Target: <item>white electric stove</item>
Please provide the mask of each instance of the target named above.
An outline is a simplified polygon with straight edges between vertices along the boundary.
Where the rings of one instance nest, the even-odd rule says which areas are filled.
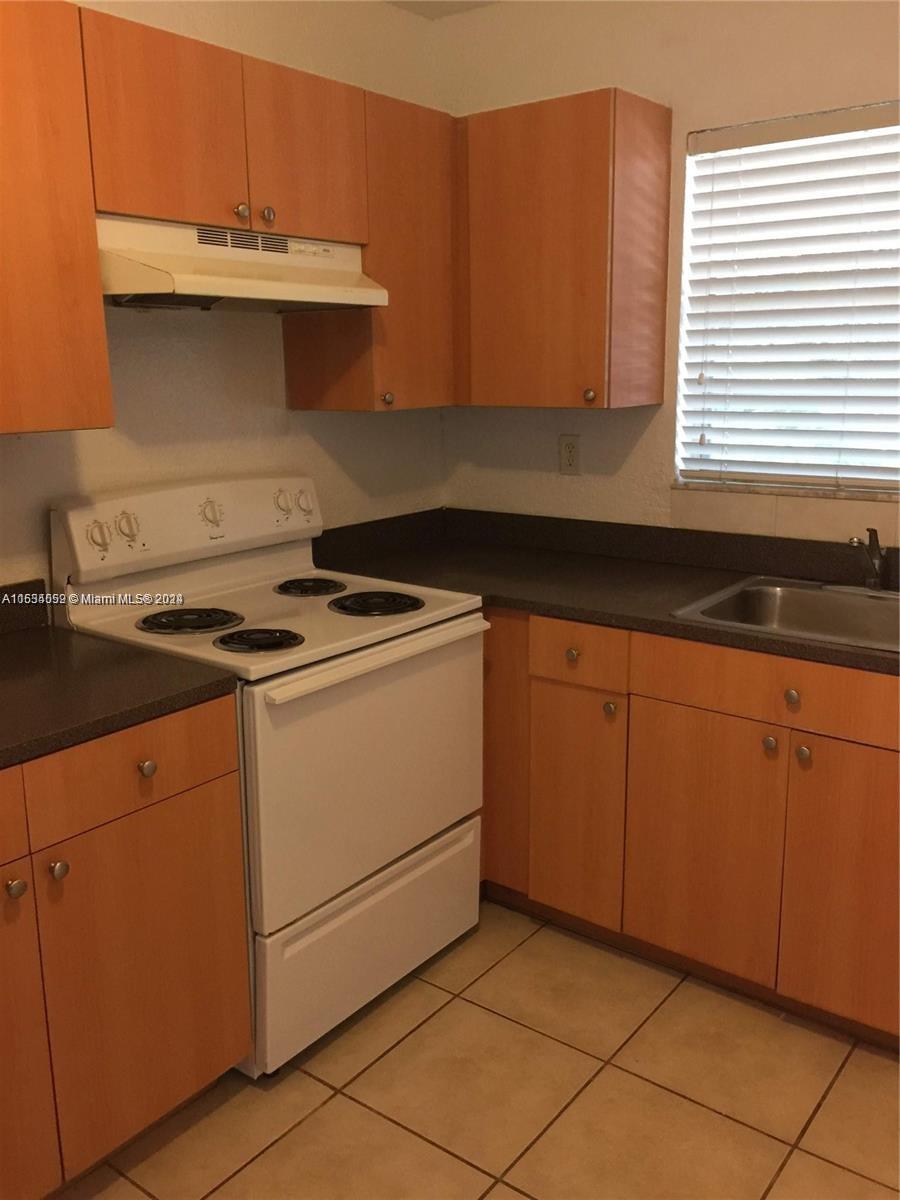
[[[480,597],[315,569],[312,546],[323,527],[314,488],[307,478],[265,477],[179,485],[58,506],[51,515],[52,566],[58,618],[85,632],[183,656],[234,672],[240,678],[237,695],[247,827],[256,1035],[250,1074],[272,1071],[471,926],[478,920],[483,622]]]

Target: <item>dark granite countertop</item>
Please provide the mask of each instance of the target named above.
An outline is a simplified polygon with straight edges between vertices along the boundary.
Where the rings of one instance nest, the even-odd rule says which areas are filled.
[[[167,654],[143,650],[90,635],[42,625],[0,632],[0,769],[233,692],[237,683],[233,675]]]
[[[458,537],[458,520],[454,529],[442,531],[432,518],[428,529],[419,521],[426,536],[384,536],[377,522],[357,527],[361,536],[351,534],[349,527],[325,536],[316,555],[316,565],[410,583],[481,594],[486,605],[518,609],[541,615],[612,626],[891,674],[898,674],[899,656],[892,652],[717,627],[672,617],[672,611],[761,571],[755,561],[749,571],[668,562],[500,543],[496,536],[488,543]],[[719,562],[728,555],[711,556]]]

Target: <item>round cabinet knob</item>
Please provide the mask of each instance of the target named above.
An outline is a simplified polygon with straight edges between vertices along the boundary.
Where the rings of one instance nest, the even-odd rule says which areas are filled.
[[[157,763],[153,760],[142,760],[137,764],[137,768],[140,775],[145,778],[151,778],[157,773]]]
[[[268,223],[274,222],[276,215],[276,210],[270,206],[266,206],[261,211],[261,215],[264,221]]]
[[[802,745],[796,748],[796,758],[802,763],[807,763],[811,762],[812,754],[811,749],[804,745]]]
[[[70,870],[70,864],[64,860],[52,861],[49,865],[49,873],[54,880],[61,881],[67,876]]]
[[[137,537],[140,527],[136,515],[130,512],[124,511],[115,518],[115,526],[118,533],[128,542],[134,541]]]
[[[88,540],[94,547],[101,551],[108,550],[112,536],[110,527],[106,522],[99,520],[94,520],[88,526],[86,531]]]
[[[222,517],[221,509],[215,500],[210,498],[204,501],[200,507],[200,514],[203,521],[212,526],[216,527],[221,523]]]
[[[290,515],[293,508],[293,500],[289,492],[283,489],[279,489],[274,496],[274,504],[276,508],[285,515]]]
[[[762,745],[765,751],[769,753],[772,753],[776,751],[778,746],[777,739],[773,736],[769,735],[762,738]]]
[[[313,502],[308,492],[302,490],[296,494],[296,503],[299,510],[305,515],[309,515],[313,510]]]
[[[596,393],[594,389],[590,388],[586,388],[583,393],[583,398],[586,403],[593,403],[596,399]]]
[[[248,219],[250,215],[250,205],[244,202],[241,202],[234,206],[233,211],[238,218],[244,220]]]
[[[395,400],[394,393],[390,392],[386,392],[381,395],[381,399],[382,403],[389,407],[393,405]]]
[[[566,658],[569,662],[574,663],[579,659],[581,651],[575,647],[571,647],[566,650],[565,655]]]
[[[615,716],[617,709],[617,704],[612,701],[606,701],[603,705],[603,710],[604,714],[610,717]]]
[[[791,688],[786,690],[784,693],[784,698],[788,706],[795,707],[799,705],[801,700],[800,693],[796,690]]]
[[[5,887],[6,892],[10,899],[17,900],[23,897],[26,893],[28,889],[28,883],[22,879],[14,879],[6,882]]]

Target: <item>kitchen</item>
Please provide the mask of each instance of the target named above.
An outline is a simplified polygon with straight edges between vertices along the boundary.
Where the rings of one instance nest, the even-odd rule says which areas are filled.
[[[0,1125],[0,1196],[309,1197],[880,1196],[896,1188],[897,699],[896,182],[897,10],[887,3],[233,3],[14,4],[0,6],[0,158],[4,173],[0,394],[1,843],[11,970],[0,1059],[14,1103]],[[719,304],[705,209],[731,271],[752,243],[760,275],[783,269],[770,241],[732,230],[728,170],[739,153],[738,188],[769,187],[771,225],[798,218],[820,254],[844,254],[849,295],[767,301],[776,335],[760,341],[754,305]],[[840,368],[797,375],[802,312],[840,306],[815,326]],[[807,140],[824,166],[852,154],[852,186],[802,190]],[[876,333],[851,330],[853,291],[866,288]],[[741,400],[780,396],[767,411]]]

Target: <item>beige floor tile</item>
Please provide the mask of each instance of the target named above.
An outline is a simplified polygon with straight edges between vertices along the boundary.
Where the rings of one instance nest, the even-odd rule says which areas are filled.
[[[235,1072],[227,1074],[214,1087],[140,1137],[110,1159],[121,1170],[160,1200],[197,1200],[249,1160],[331,1095],[331,1091],[305,1074],[289,1069],[254,1082]]]
[[[60,1191],[54,1194],[52,1200],[146,1200],[144,1193],[107,1165],[102,1165]]]
[[[509,1174],[509,1182],[544,1200],[758,1200],[787,1151],[783,1144],[609,1066],[583,1092]]]
[[[849,1040],[744,998],[689,979],[680,986],[614,1060],[618,1064],[787,1141],[794,1141],[830,1082],[849,1048]]]
[[[477,1200],[491,1181],[485,1175],[344,1097],[337,1096],[216,1191],[215,1200]]]
[[[523,1194],[502,1183],[498,1183],[487,1195],[486,1200],[522,1200]]]
[[[610,1056],[676,984],[681,975],[609,949],[570,933],[546,926],[466,990],[465,997],[599,1057]]]
[[[500,1173],[585,1082],[598,1065],[596,1060],[459,999],[450,1003],[350,1085],[347,1092],[488,1171]]]
[[[768,1200],[896,1200],[896,1192],[797,1150],[792,1156],[769,1195]]]
[[[898,1186],[898,1060],[888,1053],[861,1046],[856,1048],[801,1143],[803,1147],[830,1160],[858,1171],[894,1188]]]
[[[419,977],[453,992],[459,992],[540,927],[541,923],[525,915],[485,901],[481,906],[479,927],[431,960],[416,972]]]
[[[411,979],[393,988],[317,1043],[315,1047],[294,1059],[294,1065],[302,1067],[335,1087],[341,1087],[450,999],[446,992],[417,979]]]

